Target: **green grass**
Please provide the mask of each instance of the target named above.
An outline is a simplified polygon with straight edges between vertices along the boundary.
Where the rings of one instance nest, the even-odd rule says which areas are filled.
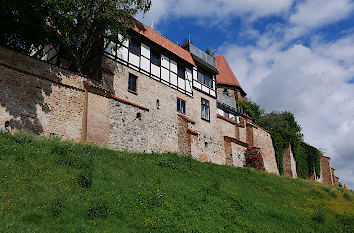
[[[354,207],[352,191],[331,187],[308,181],[286,178],[252,170],[199,162],[176,154],[141,154],[115,151],[97,146],[64,141],[54,137],[47,138],[32,136],[22,132],[13,136],[0,133],[0,232],[224,232],[353,232]]]

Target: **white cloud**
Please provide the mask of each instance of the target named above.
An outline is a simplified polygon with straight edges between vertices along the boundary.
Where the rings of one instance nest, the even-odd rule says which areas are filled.
[[[354,2],[350,0],[307,0],[302,3],[296,5],[294,14],[290,15],[289,19],[289,23],[293,26],[288,29],[287,35],[287,39],[293,39],[305,33],[309,33],[312,29],[316,28],[332,23],[336,22],[345,18],[349,16],[353,12],[354,6]]]
[[[250,20],[254,20],[265,16],[277,14],[284,14],[291,6],[293,0],[249,0],[247,1],[241,0],[171,0],[152,0],[152,7],[146,14],[143,19],[139,17],[143,22],[149,25],[151,24],[152,20],[157,24],[162,20],[169,21],[167,20],[183,17],[197,17],[207,19],[209,23],[213,21],[218,23],[227,19],[233,16],[242,16]]]

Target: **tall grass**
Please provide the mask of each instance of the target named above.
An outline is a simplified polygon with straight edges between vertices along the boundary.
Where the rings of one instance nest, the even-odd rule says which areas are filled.
[[[165,154],[145,154],[120,152],[85,144],[61,140],[55,137],[44,138],[22,133],[14,135],[0,134],[0,232],[353,232],[354,207],[352,191],[326,186],[312,182],[287,178],[253,170],[199,162],[187,157],[171,153]]]

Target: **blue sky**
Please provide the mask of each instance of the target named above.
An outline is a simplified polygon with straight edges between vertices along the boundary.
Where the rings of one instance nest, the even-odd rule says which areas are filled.
[[[137,18],[150,27],[154,20],[154,29],[175,43],[186,38],[191,34],[191,42],[203,50],[216,48],[217,55],[224,54],[231,67],[249,98],[255,101],[269,112],[276,110],[282,111],[287,110],[295,114],[297,121],[302,125],[305,141],[323,150],[327,156],[332,158],[332,167],[336,168],[336,174],[342,182],[354,189],[354,5],[353,0],[227,0],[152,0],[152,9],[143,16]]]

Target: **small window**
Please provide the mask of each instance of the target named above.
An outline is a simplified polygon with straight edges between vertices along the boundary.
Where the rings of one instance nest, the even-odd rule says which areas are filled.
[[[198,81],[210,87],[212,87],[212,75],[209,73],[200,68],[198,68]]]
[[[179,98],[177,98],[177,111],[183,114],[186,114],[186,106],[185,101]]]
[[[204,76],[204,84],[210,87],[211,87],[211,79],[210,75],[206,74]]]
[[[210,112],[209,101],[203,98],[201,98],[201,118],[205,120],[210,121]]]
[[[178,70],[177,75],[180,79],[181,78],[185,79],[185,68],[182,66],[178,65],[177,68]]]
[[[204,74],[200,71],[198,71],[198,81],[202,82],[203,83],[204,78]]]
[[[160,66],[161,64],[161,54],[158,53],[154,51],[152,51],[151,54],[151,63],[157,65],[155,66]]]
[[[129,74],[128,85],[128,91],[136,93],[137,91],[137,76],[133,75],[134,74]]]
[[[140,42],[137,41],[132,39],[129,43],[129,51],[134,54],[140,56]]]

